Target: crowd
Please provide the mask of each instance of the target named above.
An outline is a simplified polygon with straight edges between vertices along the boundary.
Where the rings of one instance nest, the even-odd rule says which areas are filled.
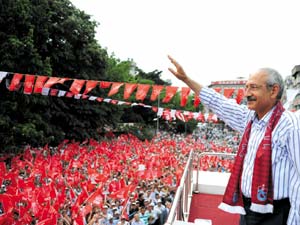
[[[0,163],[0,224],[71,224],[86,225],[108,224],[115,225],[119,224],[146,225],[152,224],[161,225],[165,223],[189,153],[192,149],[197,152],[212,151],[235,152],[238,136],[226,128],[226,137],[217,125],[216,128],[202,127],[194,134],[201,138],[161,132],[151,141],[141,141],[131,135],[124,135],[100,141],[90,140],[83,143],[74,142],[66,140],[54,148],[46,146],[42,148],[34,148],[27,146],[23,153],[13,156],[0,156]],[[230,160],[206,158],[200,162],[203,170],[230,171]]]

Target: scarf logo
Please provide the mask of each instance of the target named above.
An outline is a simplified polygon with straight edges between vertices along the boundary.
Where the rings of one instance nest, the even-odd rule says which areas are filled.
[[[262,202],[267,200],[267,189],[264,184],[263,185],[258,187],[257,194],[257,198],[259,201],[263,201]]]
[[[238,196],[239,196],[237,192],[234,192],[232,200],[233,203],[237,203],[238,201]]]

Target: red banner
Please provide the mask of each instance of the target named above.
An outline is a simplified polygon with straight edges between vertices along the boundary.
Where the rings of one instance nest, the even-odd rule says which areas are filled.
[[[25,75],[24,90],[24,94],[31,94],[33,90],[35,78],[37,76],[31,75],[27,75],[29,74]]]
[[[137,85],[138,84],[129,83],[125,83],[124,94],[123,98],[126,99],[128,99],[135,89],[136,89]]]
[[[186,105],[188,98],[188,96],[190,92],[190,88],[186,87],[182,87],[181,90],[181,99],[180,106],[184,107]]]
[[[150,88],[150,85],[144,84],[138,84],[136,95],[136,100],[141,100],[142,102],[145,98]]]
[[[111,87],[110,92],[109,90],[108,96],[111,96],[117,93],[118,93],[119,89],[124,83],[116,82],[114,82]]]
[[[164,99],[161,101],[164,103],[168,103],[173,97],[175,95],[178,88],[178,87],[171,86],[167,86],[166,89],[166,95]]]
[[[10,85],[8,89],[11,91],[15,91],[19,89],[21,85],[21,83],[20,82],[23,77],[23,74],[15,73],[12,80]]]

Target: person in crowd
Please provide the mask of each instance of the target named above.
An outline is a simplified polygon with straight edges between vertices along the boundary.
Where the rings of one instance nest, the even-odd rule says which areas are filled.
[[[282,77],[276,70],[269,68],[261,68],[250,75],[245,86],[245,95],[248,105],[238,104],[234,101],[226,98],[212,89],[205,87],[196,81],[187,76],[182,66],[174,59],[170,56],[167,56],[175,68],[169,68],[170,72],[194,91],[196,95],[200,97],[202,103],[216,114],[222,120],[231,127],[243,134],[239,147],[233,170],[224,195],[223,202],[218,207],[228,212],[241,214],[240,221],[240,225],[252,225],[256,224],[263,225],[284,225],[282,224],[295,225],[300,224],[300,127],[299,119],[291,112],[283,108],[281,100],[284,90],[284,83]]]
[[[129,223],[123,215],[121,218],[121,220],[116,224],[119,225],[129,225]]]
[[[153,202],[149,203],[151,204],[148,204],[146,211],[150,216],[149,217],[148,224],[155,225],[159,225],[160,223],[159,216],[159,212],[155,210],[154,211],[154,206],[155,206]]]
[[[148,219],[150,215],[146,210],[145,206],[141,206],[143,207],[140,207],[139,211],[139,215],[140,219],[144,222],[145,225],[148,225]]]
[[[139,213],[136,213],[134,216],[134,217],[131,222],[131,225],[145,225],[143,221],[143,220],[140,219],[140,217]]]
[[[167,216],[167,210],[164,204],[162,204],[162,200],[160,199],[158,199],[157,203],[158,204],[154,206],[154,210],[157,212],[158,212],[160,223],[160,224],[164,224],[166,222],[168,214]]]

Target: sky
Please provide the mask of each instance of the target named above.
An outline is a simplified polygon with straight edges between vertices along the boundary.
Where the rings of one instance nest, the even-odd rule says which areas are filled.
[[[122,60],[132,59],[140,69],[146,72],[157,70],[162,71],[162,80],[170,79],[173,86],[186,86],[168,71],[168,67],[173,67],[166,55],[170,55],[180,63],[188,75],[193,79],[204,85],[208,85],[213,81],[237,79],[239,77],[248,77],[250,73],[262,67],[270,67],[275,69],[285,77],[290,75],[293,67],[300,64],[300,40],[299,17],[300,1],[294,0],[153,0],[70,0],[74,5],[88,14],[98,23],[96,38],[101,46],[107,49],[109,53]]]

